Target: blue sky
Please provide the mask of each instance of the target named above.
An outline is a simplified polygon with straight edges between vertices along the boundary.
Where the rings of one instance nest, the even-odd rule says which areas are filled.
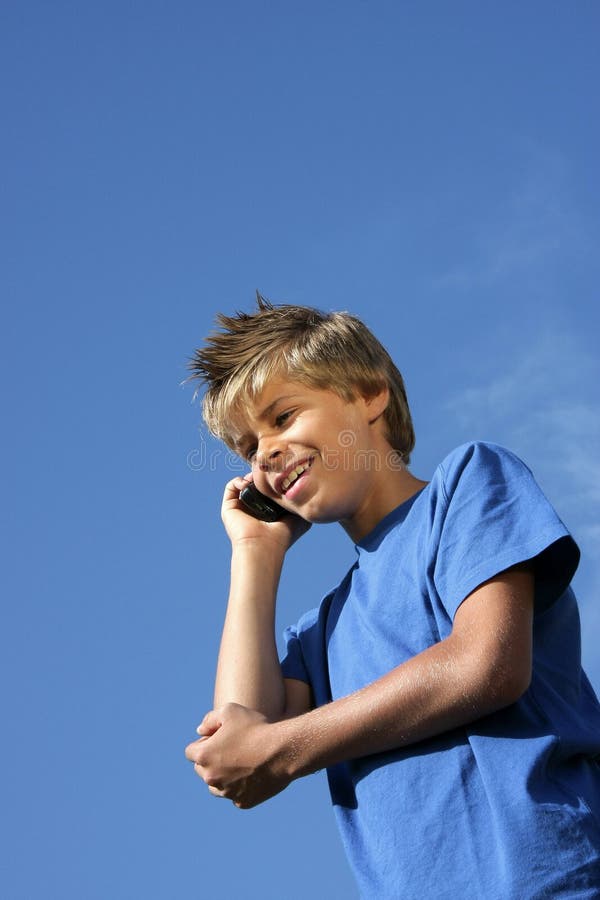
[[[23,2],[0,9],[2,328],[3,443],[3,626],[0,658],[4,724],[0,893],[9,900],[202,897],[344,898],[357,896],[337,839],[323,775],[304,779],[264,806],[244,814],[210,796],[184,760],[183,749],[211,702],[213,672],[227,586],[228,549],[217,508],[233,462],[202,429],[190,386],[182,387],[187,359],[212,326],[216,312],[251,308],[256,287],[273,300],[349,310],[363,318],[387,346],[405,376],[418,433],[412,471],[425,479],[453,446],[476,437],[503,442],[524,457],[581,545],[583,557],[575,583],[581,606],[585,665],[600,689],[600,643],[598,335],[599,129],[597,112],[599,9],[595,2],[273,2]],[[321,526],[291,550],[281,586],[278,633],[333,585],[353,560],[353,547],[337,526]]]

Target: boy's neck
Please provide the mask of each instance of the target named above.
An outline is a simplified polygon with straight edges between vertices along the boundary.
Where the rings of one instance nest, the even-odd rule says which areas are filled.
[[[366,493],[362,506],[350,520],[341,520],[340,523],[354,543],[358,543],[378,525],[389,513],[408,500],[425,487],[428,482],[416,478],[406,468],[396,471],[381,473],[386,477],[377,477],[372,480]]]

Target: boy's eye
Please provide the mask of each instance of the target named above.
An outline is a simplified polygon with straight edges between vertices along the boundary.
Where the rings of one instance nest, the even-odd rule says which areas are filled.
[[[248,463],[252,463],[256,454],[257,450],[257,446],[251,446],[244,454],[245,458]]]
[[[275,425],[278,427],[282,426],[291,415],[293,411],[289,410],[279,414],[275,419]]]

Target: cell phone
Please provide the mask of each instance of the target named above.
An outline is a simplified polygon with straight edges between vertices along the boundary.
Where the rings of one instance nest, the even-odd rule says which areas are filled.
[[[279,504],[267,497],[258,490],[253,483],[249,483],[240,493],[240,499],[248,509],[251,514],[257,518],[267,522],[274,522],[279,520],[287,512]]]

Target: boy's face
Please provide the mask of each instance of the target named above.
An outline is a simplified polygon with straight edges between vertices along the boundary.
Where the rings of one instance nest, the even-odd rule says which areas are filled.
[[[236,423],[234,436],[238,452],[251,464],[255,484],[260,491],[278,502],[286,509],[312,522],[340,521],[344,524],[353,520],[368,503],[375,483],[380,478],[385,465],[382,456],[392,451],[385,438],[382,414],[387,404],[387,390],[368,400],[360,396],[350,403],[332,391],[313,388],[282,378],[270,382],[249,409],[243,420]]]

